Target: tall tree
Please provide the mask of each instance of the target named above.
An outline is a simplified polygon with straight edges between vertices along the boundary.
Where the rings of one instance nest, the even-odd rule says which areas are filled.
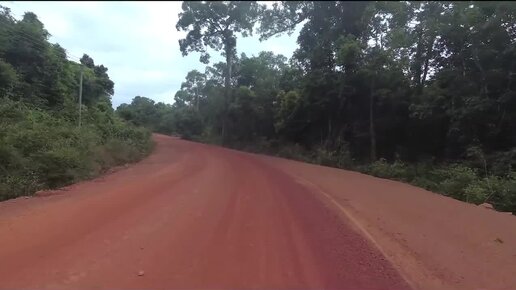
[[[179,15],[179,19],[176,28],[179,31],[187,31],[188,33],[184,39],[179,40],[180,49],[184,56],[194,51],[201,52],[200,62],[207,63],[209,59],[208,48],[218,51],[222,50],[226,60],[225,89],[225,108],[222,120],[222,127],[221,136],[224,141],[227,115],[227,105],[230,100],[232,71],[233,59],[236,54],[236,34],[239,33],[244,37],[251,35],[253,31],[253,27],[262,7],[254,1],[224,1],[220,2],[210,1],[206,2],[186,1],[182,4],[182,11]]]
[[[175,100],[177,102],[184,103],[194,107],[199,111],[199,104],[204,94],[204,90],[206,79],[206,75],[196,70],[191,70],[187,75],[185,81],[181,85],[181,90],[176,93]]]

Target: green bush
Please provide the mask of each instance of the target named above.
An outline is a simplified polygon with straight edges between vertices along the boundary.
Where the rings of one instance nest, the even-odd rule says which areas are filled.
[[[337,167],[338,162],[338,158],[336,156],[336,151],[329,150],[323,147],[316,147],[313,154],[313,162],[320,165],[329,166],[333,166]]]
[[[491,176],[474,181],[473,183],[466,187],[465,191],[467,195],[467,201],[478,204],[485,202],[491,203],[496,209],[504,211],[516,212],[516,173],[513,172],[511,175],[505,177]]]
[[[485,177],[480,177],[475,169],[459,164],[433,166],[427,163],[421,163],[410,165],[397,161],[390,163],[383,159],[381,159],[367,166],[358,166],[354,169],[379,177],[404,181],[431,191],[443,194],[466,202],[478,204],[488,202],[492,204],[496,209],[504,211],[516,212],[516,174],[515,172],[503,177],[493,175]]]
[[[66,111],[45,111],[29,107],[23,103],[5,99],[0,99],[0,200],[31,194],[38,190],[60,187],[83,179],[92,178],[110,167],[138,160],[150,152],[152,145],[149,132],[143,129],[130,126],[115,117],[112,112],[101,110],[95,107],[85,110],[83,126],[79,129],[76,123],[69,119]]]
[[[334,149],[330,149],[323,146],[316,147],[314,151],[313,150],[312,162],[318,164],[326,166],[349,169],[353,167],[354,163],[347,143],[343,143],[338,146]]]
[[[397,160],[390,165],[385,159],[379,159],[371,164],[369,167],[368,172],[373,175],[379,177],[384,178],[388,178],[405,181],[410,181],[414,178],[412,170],[410,170],[406,164],[402,162]]]
[[[203,124],[202,119],[198,111],[194,109],[190,108],[183,108],[176,111],[176,114],[174,116],[174,121],[175,131],[182,136],[182,138],[189,140],[193,140],[198,138],[203,132]]]
[[[277,152],[274,149],[275,142],[273,140],[269,140],[264,137],[257,137],[259,138],[255,138],[252,142],[231,142],[228,147],[230,147],[237,150],[241,150],[246,152],[266,154],[273,154]]]
[[[437,191],[439,187],[437,183],[433,181],[426,177],[421,176],[417,176],[411,181],[410,182],[411,184],[428,190],[431,191]]]
[[[279,148],[276,154],[281,157],[300,161],[308,162],[312,162],[312,160],[308,151],[298,144],[290,144],[288,145],[284,145]]]
[[[452,165],[443,167],[430,171],[429,174],[430,179],[433,180],[439,184],[439,191],[447,195],[455,198],[460,200],[467,201],[468,197],[465,190],[468,186],[478,179],[478,177],[474,169],[458,164],[454,164]]]
[[[489,178],[477,179],[470,184],[465,187],[464,190],[465,197],[465,201],[477,204],[481,204],[489,198],[493,192],[493,189],[490,183],[495,182],[497,177],[491,177]]]

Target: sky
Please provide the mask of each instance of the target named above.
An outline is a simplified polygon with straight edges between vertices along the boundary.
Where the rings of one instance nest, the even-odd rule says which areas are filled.
[[[178,40],[185,37],[186,33],[177,31],[175,27],[181,8],[181,2],[90,2],[86,1],[72,2],[0,1],[0,5],[10,8],[13,16],[19,20],[26,11],[34,12],[51,35],[50,42],[59,44],[66,49],[71,59],[80,57],[85,53],[92,57],[97,65],[102,64],[108,68],[108,74],[115,84],[115,93],[111,100],[115,108],[122,103],[128,103],[137,95],[148,97],[158,102],[173,103],[173,97],[183,81],[188,71],[195,69],[203,72],[205,65],[199,62],[199,53],[193,53],[183,57],[179,49]],[[247,56],[256,55],[261,51],[270,51],[290,58],[297,46],[296,41],[300,28],[299,26],[291,36],[283,35],[261,42],[258,35],[245,38],[239,37],[237,41],[238,54],[245,52]],[[223,60],[219,52],[211,52],[211,63]]]

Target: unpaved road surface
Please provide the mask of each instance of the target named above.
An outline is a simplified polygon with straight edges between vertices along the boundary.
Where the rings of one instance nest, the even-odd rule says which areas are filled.
[[[516,289],[516,217],[466,204],[407,185],[346,171],[246,153],[155,135],[157,146],[153,154],[139,163],[97,179],[80,183],[46,197],[22,198],[0,203],[0,289],[301,289]]]

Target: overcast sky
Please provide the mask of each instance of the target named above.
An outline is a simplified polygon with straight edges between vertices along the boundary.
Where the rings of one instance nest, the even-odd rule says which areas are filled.
[[[189,70],[197,69],[204,72],[204,65],[199,62],[199,53],[194,53],[183,58],[179,50],[178,40],[184,37],[185,33],[176,31],[175,27],[181,8],[181,2],[28,2],[0,1],[0,5],[9,7],[16,19],[20,19],[24,12],[31,11],[37,15],[51,35],[50,42],[59,44],[66,49],[69,55],[80,58],[85,53],[91,56],[97,64],[102,64],[106,66],[111,79],[115,82],[115,93],[112,100],[115,108],[121,103],[130,102],[134,96],[139,95],[167,103],[172,103],[174,95]],[[272,51],[290,58],[297,46],[296,41],[299,31],[299,27],[292,36],[285,35],[260,42],[257,36],[237,39],[238,54],[244,52],[249,56],[264,50]],[[224,60],[218,53],[212,53],[211,62]]]

